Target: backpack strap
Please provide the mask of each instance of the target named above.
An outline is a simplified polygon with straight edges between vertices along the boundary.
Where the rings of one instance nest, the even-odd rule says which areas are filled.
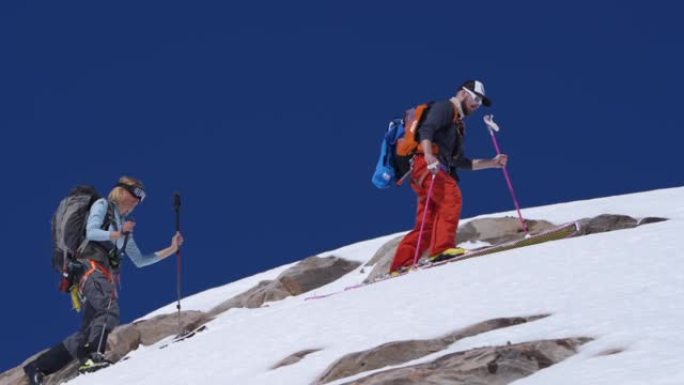
[[[461,136],[465,136],[466,127],[465,126],[463,111],[458,108],[457,107],[457,106],[453,100],[455,98],[451,98],[453,99],[450,99],[452,106],[453,113],[452,122],[457,128]]]
[[[115,231],[118,231],[118,226],[115,220],[113,220],[115,214],[114,213],[114,209],[113,205],[111,201],[107,200],[107,210],[101,229],[103,230],[107,230],[111,224],[111,226],[113,226]]]
[[[112,204],[113,203],[106,199],[107,205],[107,209],[103,223],[100,229],[107,230],[109,226],[113,226],[115,231],[117,231],[118,227],[116,222],[117,221],[113,220],[114,216],[114,209]],[[78,259],[83,251],[90,242],[87,238],[84,238],[81,244],[77,249],[75,259]],[[87,220],[84,221],[83,230],[85,233],[87,224]]]

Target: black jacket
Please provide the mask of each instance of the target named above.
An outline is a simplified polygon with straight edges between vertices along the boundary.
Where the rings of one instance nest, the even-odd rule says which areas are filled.
[[[472,160],[465,156],[464,145],[465,125],[461,117],[455,117],[455,108],[449,100],[436,102],[431,106],[418,130],[419,141],[427,139],[439,147],[439,152],[435,155],[440,162],[442,164],[448,168],[450,174],[457,180],[459,180],[456,170],[457,168],[472,169]]]

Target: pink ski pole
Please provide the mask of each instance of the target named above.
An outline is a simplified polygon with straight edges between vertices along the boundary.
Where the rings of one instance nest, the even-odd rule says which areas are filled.
[[[426,199],[424,211],[420,228],[418,240],[415,254],[413,264],[414,267],[418,261],[420,254],[420,247],[422,239],[425,224],[429,208],[429,204],[431,199],[436,174],[432,173],[432,178]]]
[[[510,192],[512,196],[522,228],[527,236],[529,236],[529,230],[521,212],[519,203],[517,198],[508,172],[506,167],[503,167],[502,169]],[[484,121],[487,126],[495,148],[497,155],[501,154],[500,148],[494,132],[498,132],[500,127],[496,124],[493,119],[493,115],[484,115]]]

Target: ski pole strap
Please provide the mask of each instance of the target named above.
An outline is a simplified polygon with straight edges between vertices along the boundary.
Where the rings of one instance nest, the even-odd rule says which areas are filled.
[[[432,174],[433,180],[434,183],[434,179],[439,172],[446,172],[447,170],[446,166],[445,166],[440,163],[438,169],[436,173],[433,173],[431,170],[430,172],[425,174],[417,181],[419,186],[420,184],[421,186],[427,176]]]

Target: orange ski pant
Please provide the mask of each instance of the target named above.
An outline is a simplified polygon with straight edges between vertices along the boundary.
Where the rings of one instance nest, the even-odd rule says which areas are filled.
[[[427,197],[433,179],[422,156],[417,156],[415,160],[411,184],[418,198],[415,227],[403,239],[399,245],[389,271],[396,271],[403,267],[409,267],[413,264],[418,248],[418,259],[426,250],[430,249],[430,255],[437,255],[448,249],[456,246],[456,235],[462,207],[462,198],[461,191],[456,180],[446,172],[441,171],[435,175],[431,198],[429,203]],[[425,215],[425,223],[422,222]]]

